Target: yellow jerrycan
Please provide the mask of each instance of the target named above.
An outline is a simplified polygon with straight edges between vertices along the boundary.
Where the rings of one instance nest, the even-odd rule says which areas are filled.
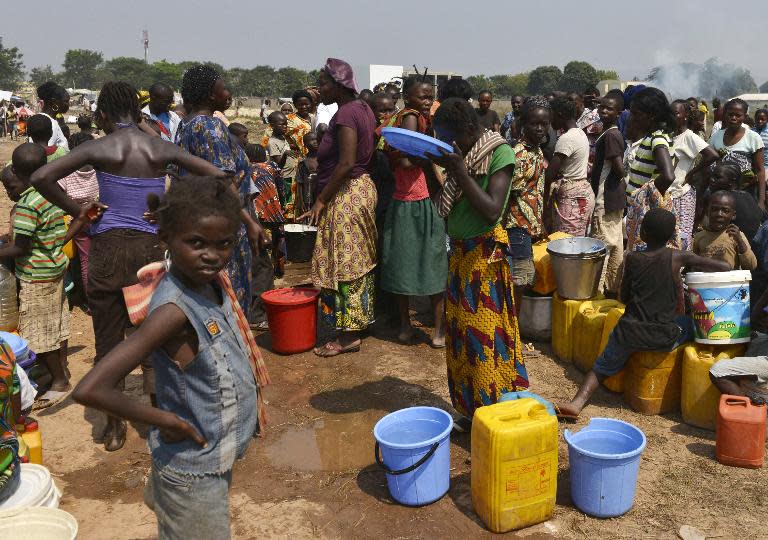
[[[526,397],[476,409],[473,421],[471,439],[471,491],[474,510],[490,531],[501,533],[526,527],[545,521],[553,515],[556,496],[558,465],[558,425],[556,417],[544,405],[534,398]]]
[[[692,343],[685,347],[683,358],[681,405],[682,415],[684,422],[690,425],[714,431],[721,394],[711,381],[709,377],[709,370],[718,360],[734,358],[743,355],[746,349],[746,344],[714,345]]]
[[[555,232],[532,246],[535,271],[535,282],[532,288],[534,292],[544,295],[551,295],[556,289],[556,281],[549,254],[546,249],[550,241],[571,237],[570,234],[562,232]]]
[[[601,335],[600,344],[598,348],[598,356],[602,353],[606,346],[610,335],[625,311],[625,307],[622,303],[607,313]],[[619,393],[623,393],[626,368],[615,375],[609,377],[603,381],[603,385],[612,392]]]
[[[603,351],[600,347],[602,334],[608,313],[613,309],[622,305],[616,300],[605,299],[585,302],[579,309],[573,325],[573,363],[583,372],[590,371],[597,357]]]
[[[679,410],[680,406],[682,385],[682,360],[684,349],[688,344],[684,344],[670,352],[658,351],[646,351],[633,353],[625,367],[626,371],[624,394],[625,400],[634,410],[647,415],[662,414]]]
[[[575,300],[563,299],[556,292],[553,296],[552,307],[552,334],[551,343],[553,352],[561,361],[572,362],[574,357],[574,323],[580,309],[585,303],[603,299],[603,294],[598,294],[594,299],[584,300]]]

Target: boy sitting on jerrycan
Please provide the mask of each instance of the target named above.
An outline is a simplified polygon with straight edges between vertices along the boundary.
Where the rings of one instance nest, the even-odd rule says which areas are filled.
[[[679,292],[682,288],[680,281],[680,270],[686,266],[695,266],[698,270],[713,272],[731,270],[727,263],[699,256],[691,252],[668,248],[667,243],[675,233],[675,216],[667,210],[658,208],[648,211],[642,221],[640,235],[647,246],[646,251],[629,253],[625,256],[619,290],[619,300],[626,305],[625,312],[612,332],[605,347],[572,400],[557,407],[558,417],[564,419],[576,419],[592,395],[604,380],[622,370],[633,352],[641,351],[670,351],[691,340],[693,333],[692,321],[687,316],[676,316]]]

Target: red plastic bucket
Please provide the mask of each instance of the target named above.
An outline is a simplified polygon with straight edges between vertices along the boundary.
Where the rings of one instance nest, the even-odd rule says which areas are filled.
[[[282,288],[263,292],[261,298],[264,303],[267,315],[270,332],[272,336],[272,348],[275,352],[283,354],[292,354],[307,351],[314,347],[316,340],[317,318],[317,299],[319,291],[312,288]]]

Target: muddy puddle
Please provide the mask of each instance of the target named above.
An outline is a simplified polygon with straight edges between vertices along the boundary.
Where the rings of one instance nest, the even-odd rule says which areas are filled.
[[[360,469],[374,463],[374,439],[372,433],[375,423],[387,413],[383,411],[364,411],[358,413],[327,415],[300,426],[290,427],[281,433],[276,440],[267,446],[266,453],[269,460],[276,467],[307,471],[343,471],[353,469]]]

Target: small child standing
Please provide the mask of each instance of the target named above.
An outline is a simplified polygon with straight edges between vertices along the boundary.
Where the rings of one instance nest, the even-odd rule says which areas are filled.
[[[319,145],[316,134],[311,132],[303,136],[303,144],[307,151],[306,155],[299,165],[295,181],[296,187],[296,193],[294,209],[296,215],[301,215],[310,210],[314,203],[315,179],[318,166],[317,152]]]
[[[249,132],[248,128],[244,124],[236,122],[231,122],[228,127],[230,134],[236,138],[236,139],[243,148],[249,144]]]
[[[623,158],[625,150],[624,139],[616,124],[619,115],[623,107],[623,96],[621,92],[611,90],[601,100],[598,110],[604,131],[595,141],[595,158],[591,173],[591,183],[595,198],[595,205],[591,226],[591,236],[606,242],[607,255],[599,288],[614,296],[617,292],[619,268],[623,259],[624,244],[623,231],[623,218],[626,201]]]
[[[95,168],[90,165],[86,165],[58,181],[59,185],[70,198],[80,205],[97,202],[99,198],[99,187]],[[87,228],[76,235],[72,240],[77,248],[82,284],[82,290],[87,293],[88,279],[89,257],[91,241]],[[84,142],[94,139],[93,135],[81,131],[72,135],[69,139],[70,151]]]
[[[263,250],[253,256],[252,269],[253,276],[252,291],[252,300],[248,317],[252,330],[265,331],[269,329],[264,305],[260,298],[262,293],[274,289],[274,278],[284,276],[286,253],[285,233],[282,226],[285,220],[281,203],[281,196],[276,181],[278,170],[274,163],[268,163],[265,149],[259,144],[247,144],[244,150],[249,159],[251,167],[251,177],[257,192],[253,198],[253,210],[260,223],[270,231],[271,247],[269,251]]]
[[[284,187],[285,196],[284,207],[286,213],[286,217],[292,218],[294,214],[294,201],[295,189],[294,182],[298,161],[296,152],[291,150],[291,145],[287,138],[287,116],[281,112],[274,112],[267,117],[272,130],[266,150],[270,159],[277,163],[279,168]]]
[[[62,400],[70,389],[69,378],[66,372],[67,343],[70,333],[70,317],[64,287],[64,275],[69,261],[61,248],[83,227],[80,218],[74,220],[68,233],[65,224],[63,211],[52,204],[30,185],[30,176],[38,169],[46,164],[46,152],[42,146],[34,143],[24,143],[16,148],[12,155],[12,167],[6,167],[2,173],[2,183],[10,199],[16,203],[12,225],[12,241],[0,248],[0,258],[11,257],[15,259],[15,273],[21,285],[19,296],[20,306],[19,332],[49,371],[52,378],[51,388],[38,401],[38,408],[52,405]]]
[[[740,269],[753,270],[757,269],[757,260],[745,236],[733,222],[736,214],[735,209],[736,201],[732,193],[727,191],[717,191],[710,196],[709,200],[707,228],[694,235],[692,250],[698,255],[725,262],[729,266],[728,270]]]
[[[49,145],[48,143],[53,134],[52,121],[45,115],[39,114],[31,117],[27,123],[27,134],[34,144],[42,146],[45,150],[48,162],[52,161],[68,153],[67,149],[63,147],[54,145]]]
[[[665,247],[675,233],[675,216],[667,210],[656,208],[648,211],[643,218],[640,234],[642,239],[647,245],[647,250],[640,252],[629,252],[625,258],[619,300],[626,305],[625,313],[611,333],[605,348],[595,362],[572,401],[557,408],[559,418],[576,419],[601,382],[622,370],[632,353],[639,351],[671,351],[691,339],[692,327],[691,320],[683,316],[675,317],[680,287],[680,270],[685,266],[693,265],[704,271],[725,271],[729,269],[726,263],[702,257],[688,251],[682,251]]]
[[[230,538],[229,495],[234,460],[243,457],[263,418],[256,377],[260,384],[268,384],[268,375],[228,278],[223,271],[236,246],[240,220],[240,201],[219,178],[189,176],[173,183],[158,211],[159,236],[170,252],[170,270],[161,277],[152,296],[148,315],[136,332],[111,351],[81,380],[74,393],[75,401],[126,419],[152,425],[148,442],[153,462],[144,498],[157,515],[159,538]],[[157,408],[137,403],[115,387],[150,353],[157,377]]]

